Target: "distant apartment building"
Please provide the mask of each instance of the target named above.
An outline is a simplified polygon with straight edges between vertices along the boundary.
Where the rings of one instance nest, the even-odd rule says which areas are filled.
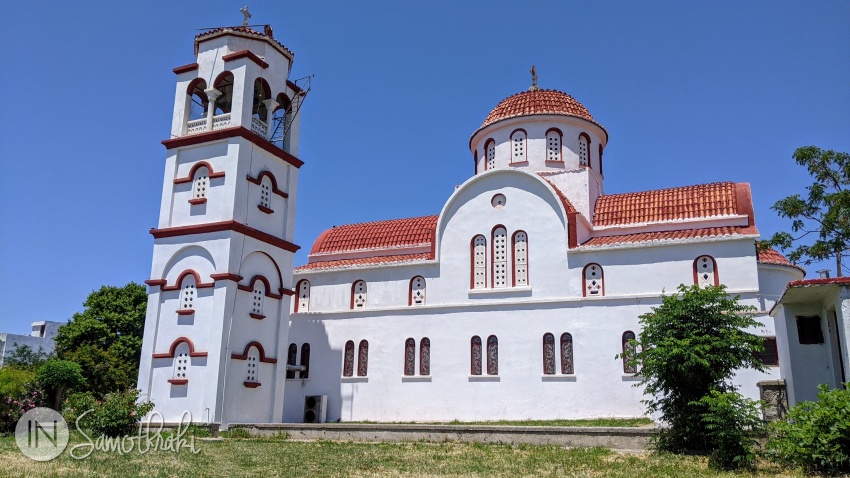
[[[26,345],[36,351],[40,348],[46,353],[51,353],[54,348],[54,339],[57,334],[59,327],[64,324],[63,322],[45,321],[39,321],[31,323],[31,333],[27,335],[8,333],[0,333],[0,366],[3,366],[7,357],[13,353],[18,347]]]

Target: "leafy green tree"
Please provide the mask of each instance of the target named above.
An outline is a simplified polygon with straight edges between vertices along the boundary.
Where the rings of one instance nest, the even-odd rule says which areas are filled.
[[[145,286],[132,282],[123,287],[104,286],[90,294],[84,303],[85,310],[75,314],[69,323],[60,327],[55,340],[55,352],[58,357],[81,364],[87,383],[87,389],[99,398],[110,392],[136,388],[147,299]]]
[[[793,195],[776,202],[772,208],[782,217],[792,219],[791,232],[780,232],[773,235],[771,239],[762,242],[761,248],[778,247],[783,250],[792,249],[788,256],[789,260],[796,262],[802,260],[805,265],[832,258],[836,259],[837,276],[843,276],[842,258],[850,248],[850,154],[831,150],[823,150],[815,146],[797,148],[792,156],[798,164],[807,168],[809,173],[816,181],[807,188],[809,197],[803,198],[799,195]],[[815,241],[808,244],[800,242],[814,233]]]
[[[651,413],[660,412],[666,424],[657,438],[656,446],[659,450],[677,453],[696,450],[708,451],[718,447],[704,417],[711,410],[706,402],[699,402],[714,391],[722,393],[735,392],[731,379],[737,369],[748,367],[763,371],[765,367],[755,354],[764,350],[763,339],[744,330],[764,325],[753,319],[753,307],[739,304],[738,297],[728,298],[724,286],[702,288],[696,285],[690,286],[680,285],[676,294],[663,297],[662,303],[650,312],[640,316],[642,330],[638,338],[632,341],[637,351],[624,358],[638,368],[647,397],[643,402]]]
[[[51,406],[56,410],[61,410],[62,400],[67,391],[81,389],[85,384],[85,382],[80,365],[72,361],[56,359],[50,359],[43,364],[39,369],[36,375],[36,380],[49,395]]]
[[[8,355],[4,361],[4,366],[8,366],[33,371],[37,370],[48,358],[48,354],[40,346],[37,351],[27,345],[20,345],[13,343],[15,349]]]

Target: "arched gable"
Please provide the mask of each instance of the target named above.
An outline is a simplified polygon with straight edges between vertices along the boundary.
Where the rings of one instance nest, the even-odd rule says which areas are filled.
[[[272,357],[267,357],[265,353],[264,349],[261,343],[257,341],[251,341],[246,345],[242,354],[232,353],[231,356],[232,359],[245,360],[248,358],[249,351],[251,347],[255,347],[258,351],[259,357],[260,362],[267,363],[277,363],[277,359]]]
[[[174,340],[170,346],[168,353],[155,353],[151,356],[154,358],[174,358],[177,348],[181,343],[185,343],[188,347],[190,357],[208,357],[208,352],[197,352],[193,343],[189,338],[182,336]]]

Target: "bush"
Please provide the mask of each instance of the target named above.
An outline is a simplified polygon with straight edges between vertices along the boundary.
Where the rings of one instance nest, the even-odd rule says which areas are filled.
[[[35,382],[28,382],[21,393],[14,395],[7,395],[0,398],[0,433],[6,433],[13,432],[17,424],[17,422],[23,414],[32,409],[43,405],[44,399],[44,393],[40,390]]]
[[[0,399],[4,399],[10,397],[17,397],[25,392],[30,383],[34,381],[35,375],[34,371],[5,366],[0,369]]]
[[[95,411],[98,407],[98,403],[91,392],[80,392],[69,395],[66,400],[62,412],[63,417],[71,428],[77,427],[84,430],[92,430],[94,421],[96,415],[93,411],[83,416],[82,415],[89,410]],[[82,416],[78,425],[77,420]]]
[[[49,359],[38,370],[36,379],[43,388],[50,396],[50,401],[52,408],[60,411],[62,403],[62,399],[66,391],[77,389],[85,384],[80,365],[72,361],[55,359]]]
[[[154,404],[150,402],[138,402],[139,390],[132,389],[124,392],[107,393],[93,412],[92,430],[96,433],[113,437],[132,434],[143,416],[153,410]]]
[[[789,467],[801,468],[808,473],[838,474],[850,472],[850,388],[849,381],[843,390],[829,390],[826,385],[819,385],[818,402],[803,402],[790,409],[786,420],[776,422],[771,425],[765,455],[773,461]]]
[[[756,441],[753,436],[761,432],[763,428],[760,403],[746,398],[735,392],[723,392],[713,391],[698,401],[705,409],[702,417],[702,421],[708,433],[708,438],[711,443],[713,450],[709,460],[709,466],[723,470],[729,470],[752,467],[756,457],[755,449]]]

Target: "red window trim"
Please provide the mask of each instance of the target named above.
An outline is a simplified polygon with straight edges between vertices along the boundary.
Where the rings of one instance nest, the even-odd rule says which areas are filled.
[[[592,144],[590,136],[586,132],[582,132],[578,135],[578,139],[584,137],[587,143],[587,164],[585,167],[592,169],[592,165],[591,144]]]
[[[206,167],[209,173],[208,178],[213,179],[225,177],[225,171],[214,172],[213,168],[208,162],[204,161],[198,161],[190,170],[188,176],[173,179],[173,184],[180,184],[192,182],[197,171],[199,169],[202,167]]]
[[[266,316],[261,314],[251,313],[249,313],[249,316],[254,319],[258,320],[262,320],[266,318]]]
[[[411,278],[409,282],[408,305],[408,306],[412,306],[413,305],[412,300],[412,295],[413,289],[412,289],[414,281],[418,278],[422,278],[424,282],[425,281],[424,277],[420,275],[416,275]],[[426,288],[427,286],[427,280],[426,282]]]
[[[480,236],[485,238],[485,257],[486,258],[486,248],[487,250],[486,236],[480,234],[476,234],[472,239],[470,243],[470,290],[474,289],[475,282],[475,239]],[[487,288],[486,278],[487,276],[487,263],[486,259],[485,260],[484,271],[485,283],[482,288],[485,289]]]
[[[177,309],[176,313],[181,316],[192,315],[195,313],[194,309]]]
[[[153,286],[160,285],[162,291],[171,291],[180,290],[182,286],[182,282],[185,277],[190,274],[194,276],[196,288],[205,288],[214,287],[214,282],[205,283],[201,282],[201,278],[199,273],[193,269],[186,269],[178,277],[174,285],[169,286],[165,285],[168,282],[164,279],[160,280],[153,280],[145,281],[147,284]]]
[[[273,214],[274,212],[274,210],[262,205],[258,205],[257,208],[262,212],[266,214]]]
[[[492,138],[488,138],[484,143],[484,171],[487,171],[489,168],[489,164],[488,166],[489,161],[487,153],[488,145],[493,142],[494,148],[494,164],[495,162],[495,140]]]
[[[173,385],[187,385],[188,383],[188,379],[177,379],[171,378],[173,379],[168,379],[167,382]]]
[[[279,294],[275,294],[271,292],[272,289],[268,280],[268,279],[261,275],[254,275],[249,281],[247,285],[237,284],[238,289],[242,291],[253,292],[254,288],[254,285],[257,280],[263,282],[265,291],[264,294],[267,297],[274,299],[281,299],[283,295]],[[282,294],[283,292],[281,289],[280,291]]]
[[[350,301],[350,308],[351,310],[355,310],[354,302],[354,298],[355,292],[354,292],[356,284],[361,281],[363,281],[365,285],[366,284],[365,280],[359,279],[354,281],[353,281],[351,286]],[[367,286],[367,294],[368,292],[368,284]]]
[[[528,163],[528,134],[525,130],[521,128],[517,128],[509,136],[510,140],[511,148],[513,148],[514,136],[517,132],[521,132],[525,134],[525,143],[523,149],[524,159],[520,161],[515,161],[514,158],[513,149],[511,149],[510,164],[524,163]]]
[[[207,202],[207,198],[194,198],[188,200],[189,204],[194,205],[201,205],[206,203]]]
[[[299,294],[295,301],[294,308],[294,312],[297,313],[299,312],[300,296],[300,289],[301,285],[303,282],[307,282],[308,286],[308,291],[310,287],[309,282],[307,279],[300,279],[296,284],[294,291],[295,294]]]
[[[490,288],[496,288],[495,285],[494,274],[495,276],[495,233],[496,229],[501,228],[505,229],[506,241],[507,244],[507,229],[504,225],[498,224],[492,228],[491,233],[491,248],[490,267],[491,271],[490,280]]]
[[[246,381],[242,384],[247,388],[257,388],[261,386],[261,383],[257,382],[250,382]]]
[[[260,362],[265,363],[277,363],[277,358],[267,357],[263,347],[260,342],[256,341],[250,341],[245,347],[242,354],[232,353],[231,356],[232,359],[243,360],[247,360],[250,347],[254,347],[258,350],[259,358]]]
[[[193,342],[189,338],[182,336],[174,340],[170,346],[168,353],[153,353],[151,358],[174,358],[176,350],[180,343],[187,343],[189,350],[189,357],[207,357],[208,353],[206,352],[196,352]]]
[[[707,257],[711,259],[713,265],[714,285],[719,286],[720,285],[719,278],[719,273],[716,261],[711,255],[703,254],[694,259],[693,264],[693,275],[694,285],[699,284],[699,274],[697,264],[698,260],[702,257]]]
[[[546,162],[563,163],[564,160],[563,155],[563,132],[559,128],[553,127],[547,130],[544,136],[544,140],[547,142],[546,147]],[[558,152],[558,160],[552,160],[548,159],[548,137],[549,133],[554,131],[558,133],[559,137],[560,148]]]
[[[583,297],[587,297],[586,271],[588,267],[595,265],[600,268],[600,278],[602,281],[602,294],[599,296],[605,296],[605,291],[604,270],[600,264],[596,263],[588,263],[582,270],[582,287]]]
[[[530,269],[529,240],[529,235],[523,230],[516,230],[511,237],[511,266],[512,274],[511,283],[512,287],[516,287],[516,260],[515,255],[516,239],[516,235],[521,232],[526,234],[526,282],[530,285]]]
[[[278,185],[275,177],[270,171],[264,170],[259,173],[256,178],[248,174],[246,178],[249,182],[259,186],[264,176],[268,176],[272,185],[272,192],[284,198],[288,198],[288,194],[278,188]]]

